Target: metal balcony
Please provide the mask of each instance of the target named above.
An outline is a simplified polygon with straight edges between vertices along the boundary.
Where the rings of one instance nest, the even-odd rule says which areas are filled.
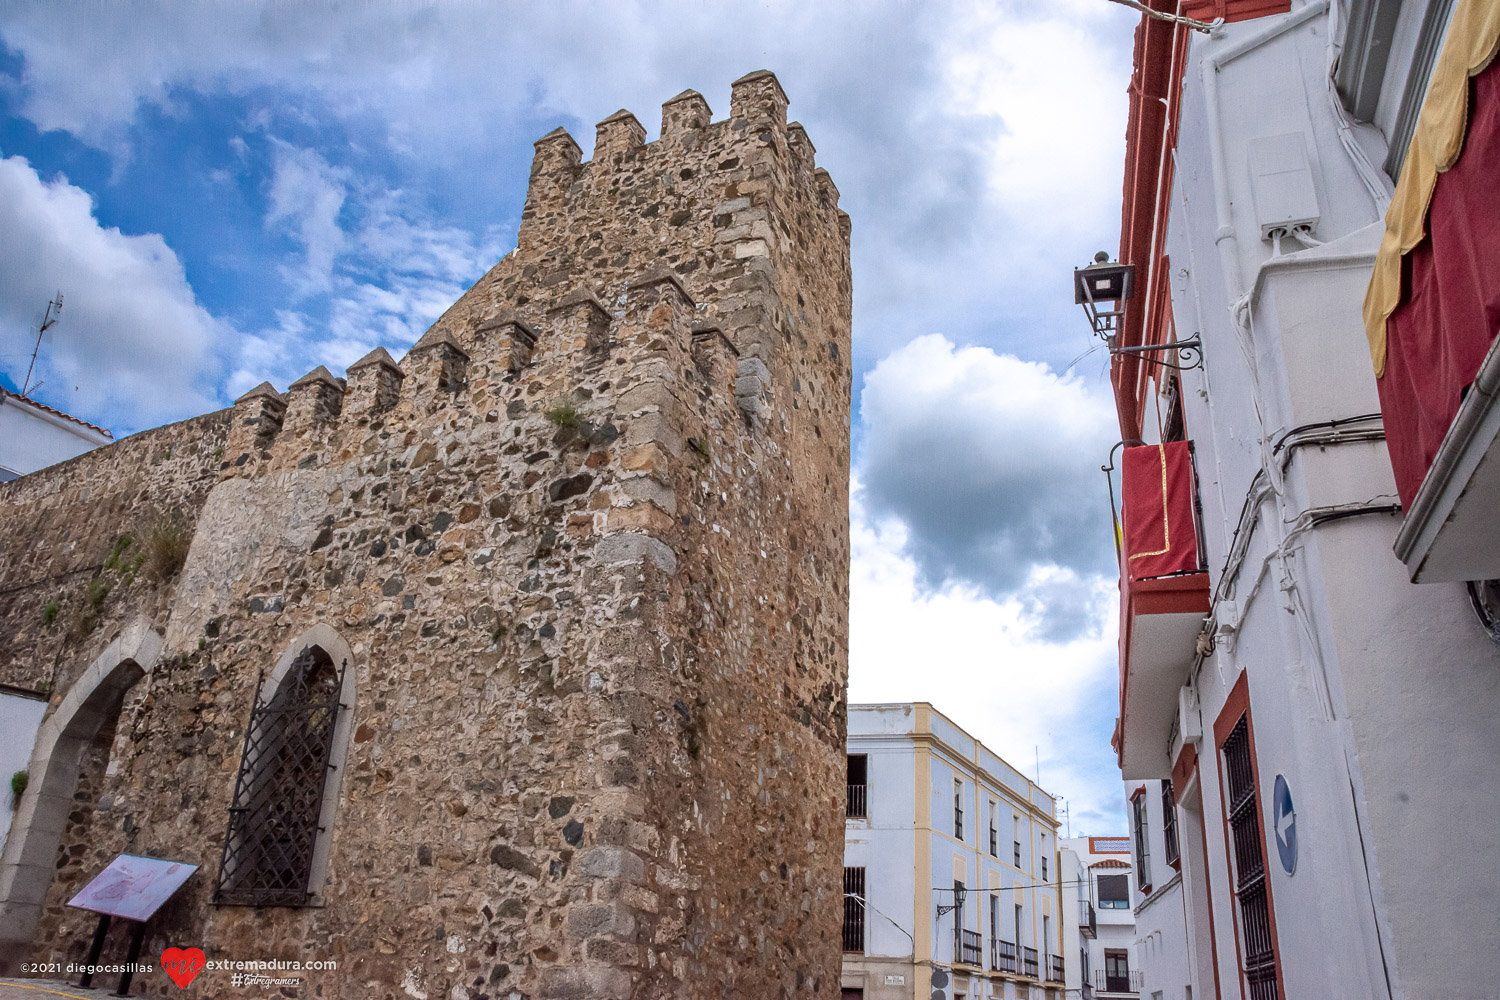
[[[1033,948],[1028,947],[1023,949],[1023,974],[1034,979],[1039,978],[1039,963],[1037,950]]]
[[[1054,983],[1063,983],[1065,980],[1065,974],[1063,958],[1057,955],[1048,956],[1047,967],[1047,981]]]
[[[1143,985],[1143,973],[1134,969],[1122,975],[1109,975],[1103,970],[1096,970],[1094,980],[1095,990],[1101,993],[1118,994],[1138,993]]]
[[[867,818],[867,785],[851,783],[847,785],[846,816],[852,818]]]
[[[1080,934],[1092,938],[1097,938],[1097,927],[1096,912],[1091,900],[1079,900],[1079,906],[1080,910],[1079,925]]]
[[[991,939],[991,970],[1013,973],[1018,973],[1017,949],[1014,943],[998,939]]]
[[[959,942],[960,950],[956,959],[962,963],[982,968],[982,943],[981,936],[978,932],[962,930]]]

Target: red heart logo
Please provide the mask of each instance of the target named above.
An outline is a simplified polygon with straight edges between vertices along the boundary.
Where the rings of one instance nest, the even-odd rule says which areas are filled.
[[[165,950],[161,956],[162,967],[179,988],[185,988],[205,966],[207,955],[199,948],[182,949],[173,947]]]

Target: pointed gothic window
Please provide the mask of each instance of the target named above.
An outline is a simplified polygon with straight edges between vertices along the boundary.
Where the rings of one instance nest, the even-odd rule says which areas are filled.
[[[216,903],[261,906],[296,906],[306,904],[317,888],[311,885],[314,857],[322,827],[324,794],[333,754],[334,735],[340,712],[347,709],[340,702],[345,664],[337,667],[321,646],[310,645],[299,651],[281,680],[270,692],[259,687],[246,734],[215,896]]]

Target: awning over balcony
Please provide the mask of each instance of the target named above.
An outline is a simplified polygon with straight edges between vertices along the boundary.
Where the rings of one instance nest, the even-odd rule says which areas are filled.
[[[1500,44],[1500,3],[1459,0],[1386,221],[1386,230],[1364,308],[1393,471],[1407,517],[1396,549],[1417,581],[1481,579],[1500,577],[1500,531],[1494,528],[1494,499],[1500,492],[1500,415],[1494,391],[1500,365],[1487,377],[1481,372],[1500,326],[1500,199],[1495,192],[1495,164],[1500,162],[1500,66],[1493,61]]]
[[[1210,607],[1208,572],[1201,571],[1196,526],[1196,485],[1188,442],[1126,448],[1122,462],[1123,532],[1120,663],[1121,667],[1121,717],[1117,746],[1122,772],[1127,779],[1167,777],[1171,769],[1168,740],[1177,709],[1177,692],[1186,679],[1195,653],[1197,637]]]

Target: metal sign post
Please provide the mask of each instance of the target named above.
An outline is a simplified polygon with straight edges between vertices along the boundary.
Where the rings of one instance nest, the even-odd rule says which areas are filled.
[[[134,969],[142,948],[146,923],[197,869],[195,865],[123,854],[118,856],[85,886],[67,905],[100,914],[100,918],[78,987],[86,989],[92,988],[93,968],[98,965],[112,917],[127,920],[133,923],[126,962],[114,997],[128,997]]]

